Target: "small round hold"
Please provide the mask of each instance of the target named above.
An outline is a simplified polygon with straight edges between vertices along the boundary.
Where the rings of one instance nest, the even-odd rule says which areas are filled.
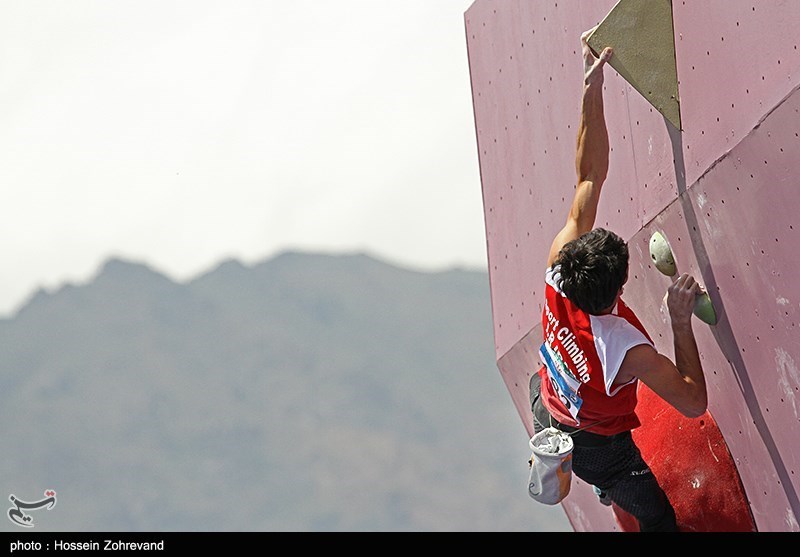
[[[671,248],[669,244],[663,235],[657,231],[651,237],[649,245],[651,258],[659,271],[665,275],[671,277],[677,273],[677,269]]]

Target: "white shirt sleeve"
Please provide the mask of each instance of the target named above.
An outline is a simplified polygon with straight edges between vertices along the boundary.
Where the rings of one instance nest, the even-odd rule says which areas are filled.
[[[545,280],[547,284],[554,288],[555,291],[563,296],[563,292],[559,289],[558,282],[560,279],[560,266],[554,266],[547,269],[545,277]]]
[[[599,316],[591,315],[590,319],[595,341],[595,345],[598,356],[603,367],[604,380],[606,392],[609,396],[614,396],[622,387],[635,381],[634,379],[622,385],[613,386],[623,359],[629,349],[642,344],[653,345],[644,334],[623,318],[615,315],[603,315]]]

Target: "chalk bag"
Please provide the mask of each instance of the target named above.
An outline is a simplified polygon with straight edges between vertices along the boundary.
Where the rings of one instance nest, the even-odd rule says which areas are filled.
[[[552,427],[548,427],[532,437],[529,442],[532,453],[528,486],[528,492],[531,498],[542,504],[553,505],[560,503],[569,493],[571,485],[572,471],[572,453],[574,446],[572,439],[568,434]]]

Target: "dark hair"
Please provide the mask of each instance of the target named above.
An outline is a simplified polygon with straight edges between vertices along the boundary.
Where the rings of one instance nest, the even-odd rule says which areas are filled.
[[[582,310],[590,314],[599,314],[613,304],[620,289],[627,279],[629,256],[627,245],[617,234],[601,228],[597,228],[562,246],[555,263],[560,266],[559,287],[566,297]]]

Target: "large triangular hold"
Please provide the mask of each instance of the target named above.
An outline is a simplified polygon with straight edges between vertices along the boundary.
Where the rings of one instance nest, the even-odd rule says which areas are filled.
[[[589,45],[596,54],[609,46],[613,47],[614,53],[609,64],[664,116],[678,129],[682,129],[680,117],[680,105],[677,75],[672,0],[620,0],[587,40]]]

